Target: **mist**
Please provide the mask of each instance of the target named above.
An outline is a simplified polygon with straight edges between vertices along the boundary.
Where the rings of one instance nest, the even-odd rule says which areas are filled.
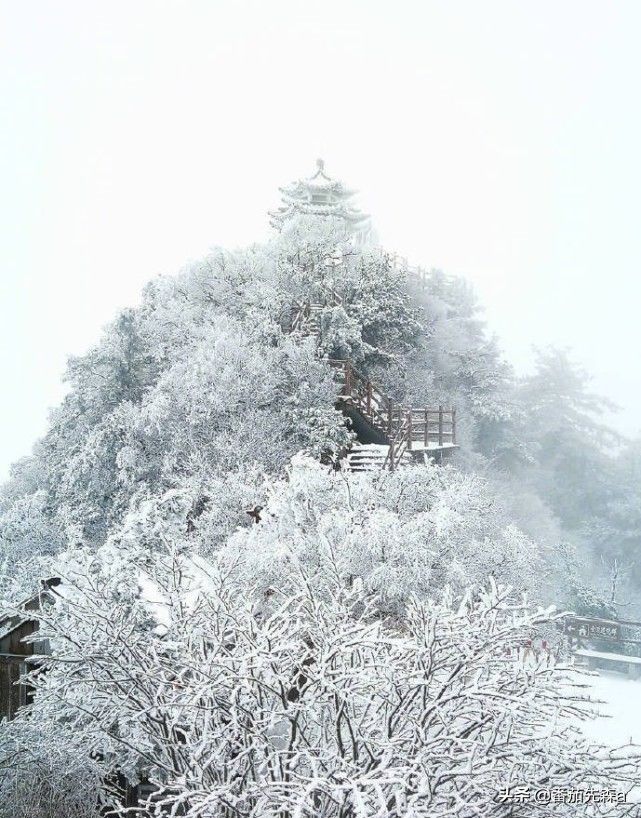
[[[60,381],[68,355],[84,353],[118,309],[137,303],[142,285],[160,272],[173,272],[214,246],[244,246],[270,235],[266,211],[278,202],[278,187],[313,171],[315,158],[322,155],[330,173],[360,191],[361,207],[371,213],[382,244],[417,263],[467,277],[478,292],[491,332],[497,333],[504,353],[520,372],[530,371],[533,344],[566,346],[594,377],[593,387],[622,408],[611,420],[623,434],[636,435],[641,425],[641,392],[636,358],[641,339],[638,319],[640,250],[636,232],[637,192],[641,184],[641,118],[634,100],[641,67],[636,41],[641,13],[637,3],[556,3],[322,2],[112,3],[100,8],[71,0],[27,5],[2,1],[0,170],[4,229],[0,246],[1,347],[0,470],[3,474],[45,432],[47,412],[64,394]]]

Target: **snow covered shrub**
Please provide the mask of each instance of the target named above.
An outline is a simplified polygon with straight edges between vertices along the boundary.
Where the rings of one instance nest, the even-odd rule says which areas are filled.
[[[99,793],[102,782],[100,765],[90,756],[83,740],[87,736],[81,732],[77,723],[65,723],[51,714],[43,715],[35,720],[22,713],[13,723],[0,723],[0,818],[96,818],[98,813]]]
[[[302,571],[298,590],[287,595],[277,594],[271,615],[261,615],[251,594],[239,594],[224,572],[169,546],[163,554],[156,547],[143,565],[112,552],[68,558],[63,597],[42,616],[42,628],[54,647],[47,671],[35,680],[38,690],[30,719],[82,728],[87,750],[99,755],[108,770],[110,761],[134,780],[143,772],[157,788],[147,808],[159,817],[163,809],[189,818],[281,818],[285,815],[312,818],[514,816],[514,804],[501,802],[500,791],[519,786],[575,787],[588,785],[627,788],[639,770],[637,758],[590,747],[577,737],[575,720],[587,715],[568,668],[520,660],[519,648],[532,629],[550,619],[546,613],[532,613],[493,583],[456,603],[448,592],[438,601],[408,600],[402,619],[385,620],[358,582],[348,591],[337,578],[329,597],[316,594],[309,576]],[[104,791],[115,815],[126,816],[125,807]],[[531,802],[526,815],[544,815],[549,807]],[[558,804],[558,815],[572,815],[565,805]]]
[[[347,588],[355,577],[361,578],[367,591],[376,594],[387,609],[400,606],[412,593],[421,597],[434,594],[447,585],[461,591],[471,584],[484,583],[489,574],[522,590],[540,591],[541,557],[534,543],[511,524],[492,491],[481,478],[434,465],[407,466],[397,471],[363,474],[333,471],[305,457],[296,457],[285,479],[271,484],[261,524],[234,534],[225,550],[231,559],[240,559],[240,585],[256,585],[263,590],[278,589],[287,593],[297,588],[302,570],[319,591],[335,578],[326,566],[333,565]]]

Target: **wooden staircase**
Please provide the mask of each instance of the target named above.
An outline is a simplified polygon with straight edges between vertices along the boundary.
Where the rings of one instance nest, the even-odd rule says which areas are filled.
[[[295,303],[292,312],[291,330],[300,333],[303,337],[314,336],[318,337],[320,333],[320,315],[325,305],[318,303]]]
[[[426,455],[439,459],[456,448],[456,410],[452,408],[409,408],[397,405],[371,381],[360,374],[349,360],[330,359],[329,363],[337,373],[337,379],[341,386],[339,400],[344,413],[350,417],[359,439],[362,443],[377,443],[387,445],[389,451],[381,467],[394,471],[402,462]]]
[[[457,448],[456,437],[456,409],[440,407],[407,408],[396,404],[371,381],[358,372],[349,359],[330,359],[329,364],[334,370],[340,389],[338,401],[343,412],[351,421],[359,443],[353,445],[346,457],[348,467],[354,471],[368,471],[381,468],[393,471],[399,466],[416,458],[440,459]],[[320,317],[325,306],[336,306],[342,303],[339,296],[332,290],[325,302],[295,302],[292,308],[291,330],[305,337],[320,335]]]
[[[323,310],[329,306],[342,306],[342,299],[334,290],[328,287],[323,287],[320,292],[323,298],[322,301],[314,302],[308,301],[294,302],[291,309],[291,332],[297,331],[305,337],[310,336],[314,336],[318,337],[320,334],[320,316]]]

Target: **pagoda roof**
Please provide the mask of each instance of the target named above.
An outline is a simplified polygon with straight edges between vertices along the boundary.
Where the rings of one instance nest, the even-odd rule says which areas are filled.
[[[270,212],[271,224],[279,230],[285,221],[297,214],[342,218],[354,229],[364,229],[369,222],[369,216],[361,212],[349,201],[356,191],[346,188],[341,181],[333,179],[326,173],[323,160],[318,158],[316,172],[310,176],[293,182],[279,189],[282,194],[282,205],[277,210]]]
[[[357,191],[345,188],[343,184],[340,180],[336,180],[329,176],[325,171],[324,161],[321,159],[317,159],[317,171],[312,175],[304,179],[300,179],[280,189],[283,193],[291,195],[305,192],[309,190],[330,191],[340,197],[345,198],[353,196]]]

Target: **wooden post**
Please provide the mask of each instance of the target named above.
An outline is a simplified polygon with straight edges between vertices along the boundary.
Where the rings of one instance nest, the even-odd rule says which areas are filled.
[[[346,397],[351,397],[351,369],[350,362],[346,361],[344,364],[344,368],[345,380],[344,387]]]
[[[407,410],[408,434],[408,440],[407,449],[411,451],[412,445],[412,410],[411,408]]]
[[[390,471],[393,472],[395,467],[394,460],[394,440],[395,439],[391,438],[390,443],[389,453],[390,459]]]
[[[456,409],[452,408],[451,412],[452,422],[452,444],[456,446]]]
[[[368,415],[371,415],[372,388],[371,381],[368,380],[366,384],[366,411]]]
[[[443,447],[443,406],[439,404],[439,418],[438,439],[439,447]]]
[[[429,411],[426,406],[424,413],[424,448],[427,449],[429,442]]]
[[[391,440],[393,436],[393,403],[391,399],[388,399],[388,436]]]

